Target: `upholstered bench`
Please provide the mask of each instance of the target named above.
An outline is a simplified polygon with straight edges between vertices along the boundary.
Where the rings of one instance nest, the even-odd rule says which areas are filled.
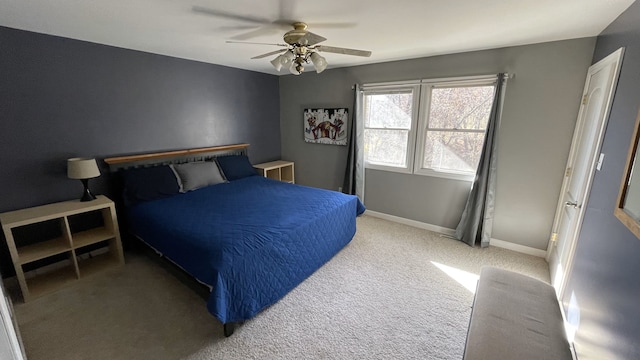
[[[562,316],[555,292],[553,287],[539,280],[510,271],[489,267],[483,267],[478,281],[466,343],[463,360],[490,360],[499,359],[503,360],[554,359],[560,360],[573,359],[565,333]]]

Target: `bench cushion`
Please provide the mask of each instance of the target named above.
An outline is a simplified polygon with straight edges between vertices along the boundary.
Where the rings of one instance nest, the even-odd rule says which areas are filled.
[[[485,266],[481,272],[476,292],[464,355],[464,360],[513,359],[523,360],[532,359],[573,359],[565,333],[561,312],[553,287],[536,279],[510,271]]]

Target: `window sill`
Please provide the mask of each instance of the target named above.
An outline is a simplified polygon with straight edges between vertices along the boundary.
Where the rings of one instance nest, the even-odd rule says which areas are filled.
[[[423,169],[419,169],[414,172],[415,175],[435,177],[461,181],[473,182],[475,178],[475,174],[467,174],[448,172],[439,171]]]
[[[473,182],[475,178],[475,174],[465,174],[445,172],[430,170],[421,169],[413,172],[406,168],[399,168],[383,166],[371,164],[366,164],[365,169],[397,173],[409,175],[425,176],[442,178],[447,179],[460,181]]]
[[[365,163],[365,169],[369,169],[383,171],[400,173],[405,174],[412,174],[412,172],[409,168],[405,167],[397,167],[380,165],[368,163]]]

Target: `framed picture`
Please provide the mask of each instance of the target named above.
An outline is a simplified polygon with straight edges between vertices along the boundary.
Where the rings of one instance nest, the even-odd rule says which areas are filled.
[[[347,132],[348,108],[318,109],[304,109],[303,119],[304,125],[304,138],[306,142],[315,143],[337,145],[347,145]]]

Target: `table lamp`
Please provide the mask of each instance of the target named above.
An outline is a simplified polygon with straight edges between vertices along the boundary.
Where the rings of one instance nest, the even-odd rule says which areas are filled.
[[[96,199],[89,189],[88,184],[88,179],[100,176],[100,172],[95,159],[91,158],[71,158],[67,160],[67,172],[68,178],[81,180],[84,187],[84,192],[80,201],[84,202]]]

